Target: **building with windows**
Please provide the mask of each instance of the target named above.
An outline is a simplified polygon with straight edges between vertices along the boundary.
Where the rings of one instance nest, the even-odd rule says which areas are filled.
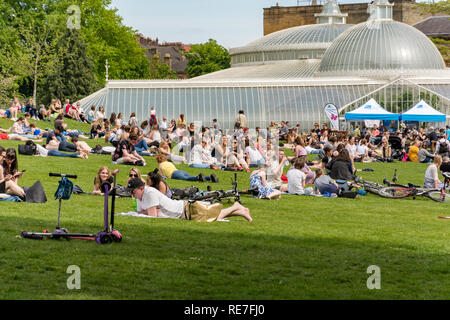
[[[329,103],[336,105],[341,115],[363,104],[372,98],[388,110],[396,113],[405,111],[422,99],[441,112],[450,115],[450,73],[435,45],[419,30],[407,24],[392,20],[393,4],[386,0],[376,0],[368,6],[369,20],[355,25],[346,24],[346,15],[342,13],[334,0],[328,0],[324,5],[321,13],[315,16],[316,24],[294,27],[272,33],[241,47],[230,49],[232,68],[186,80],[149,81],[117,80],[109,81],[104,89],[82,100],[82,107],[87,109],[92,105],[103,105],[107,112],[121,112],[127,116],[134,111],[140,120],[148,118],[151,106],[155,106],[158,116],[176,120],[182,112],[188,122],[200,121],[209,126],[213,118],[217,118],[224,128],[232,128],[238,111],[244,110],[250,127],[266,127],[270,121],[290,120],[291,124],[299,123],[305,130],[312,127],[313,123],[328,121],[322,109]]]

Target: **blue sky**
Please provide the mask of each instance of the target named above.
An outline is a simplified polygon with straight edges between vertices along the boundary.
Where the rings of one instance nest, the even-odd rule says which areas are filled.
[[[124,18],[124,24],[133,28],[148,37],[157,38],[161,41],[191,43],[204,43],[210,38],[216,39],[220,44],[227,48],[245,45],[249,42],[263,36],[263,9],[276,5],[277,0],[112,0],[112,7],[119,8],[119,14]],[[279,6],[293,6],[297,5],[297,0],[278,0]],[[344,0],[337,3],[369,2],[365,0]]]

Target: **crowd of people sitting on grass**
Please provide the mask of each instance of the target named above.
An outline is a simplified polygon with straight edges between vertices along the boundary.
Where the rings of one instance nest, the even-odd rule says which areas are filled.
[[[431,188],[439,187],[438,171],[450,171],[449,155],[450,149],[449,128],[444,129],[408,127],[402,123],[398,126],[361,128],[358,124],[354,129],[345,131],[331,130],[326,123],[320,125],[316,122],[311,130],[304,130],[297,124],[292,126],[288,121],[272,122],[265,128],[249,129],[244,111],[240,111],[236,117],[233,130],[222,130],[218,119],[213,119],[210,125],[195,126],[193,122],[188,123],[184,115],[170,121],[166,117],[158,118],[155,108],[151,109],[149,119],[140,122],[133,112],[126,121],[121,113],[117,114],[113,112],[107,118],[104,108],[92,106],[86,116],[78,103],[74,107],[68,99],[63,106],[56,98],[47,110],[43,105],[38,111],[31,100],[23,107],[18,99],[14,99],[12,107],[2,111],[0,115],[14,121],[9,128],[0,129],[0,139],[28,142],[33,141],[36,155],[88,159],[90,154],[109,154],[113,164],[124,164],[134,166],[129,178],[137,178],[170,198],[170,189],[164,179],[217,183],[220,179],[211,170],[241,171],[249,173],[249,184],[251,189],[256,190],[256,197],[263,199],[280,199],[282,194],[305,195],[323,195],[334,196],[339,193],[338,180],[351,181],[356,176],[355,162],[374,162],[411,161],[431,164],[426,174],[425,185]],[[0,148],[0,191],[21,197],[25,195],[18,184],[17,157],[14,147],[7,150]],[[156,176],[154,180],[143,180],[137,167],[147,166],[146,157],[155,157],[161,179]],[[67,118],[91,124],[90,132],[70,130],[65,122]],[[109,168],[101,167],[94,183],[94,193],[101,194],[100,182],[110,178]],[[180,163],[205,171],[196,175],[177,168]],[[53,129],[39,128],[40,122],[30,123],[30,120],[50,121],[54,119]],[[83,139],[105,139],[102,143],[93,148]],[[285,150],[291,150],[290,155],[285,155]],[[284,175],[285,167],[291,167]]]

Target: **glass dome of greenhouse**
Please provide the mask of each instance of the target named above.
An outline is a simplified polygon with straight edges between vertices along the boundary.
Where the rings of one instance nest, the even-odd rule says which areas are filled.
[[[347,14],[342,14],[334,0],[329,0],[324,6],[322,13],[316,15],[317,24],[294,27],[275,32],[253,41],[244,46],[230,49],[230,52],[232,65],[243,64],[260,64],[268,62],[291,60],[321,59],[325,51],[331,44],[336,37],[353,25],[345,24]]]
[[[325,53],[319,68],[320,74],[343,75],[351,73],[355,74],[405,72],[423,70],[440,70],[445,69],[445,64],[441,55],[436,47],[427,36],[415,28],[404,23],[398,22],[391,19],[391,11],[384,11],[392,5],[387,2],[383,7],[383,0],[377,2],[375,8],[369,8],[371,15],[368,21],[354,26],[343,33],[335,39],[333,43]]]

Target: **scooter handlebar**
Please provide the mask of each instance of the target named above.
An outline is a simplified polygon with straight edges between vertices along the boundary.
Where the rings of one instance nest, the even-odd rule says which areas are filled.
[[[65,177],[75,179],[77,179],[77,175],[62,174],[54,173],[49,173],[49,176],[52,177]]]

